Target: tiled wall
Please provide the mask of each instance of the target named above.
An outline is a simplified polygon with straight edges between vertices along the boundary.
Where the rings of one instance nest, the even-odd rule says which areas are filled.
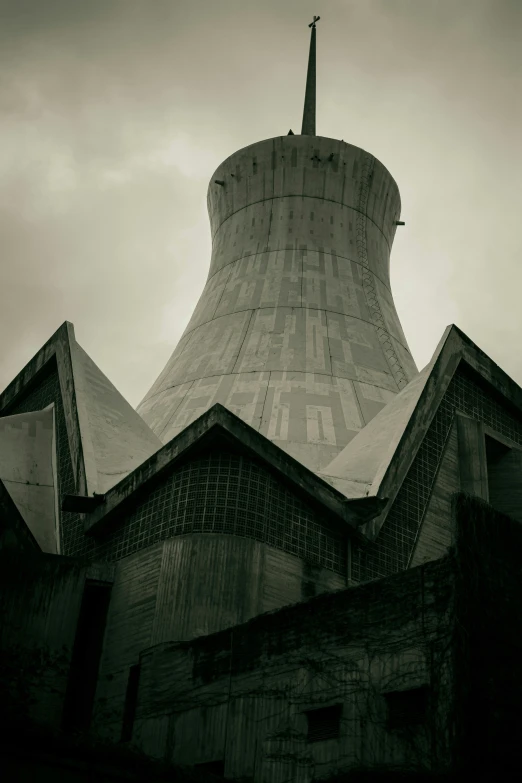
[[[471,371],[461,366],[452,380],[386,520],[375,542],[368,545],[354,545],[352,552],[352,576],[355,581],[364,581],[383,577],[406,568],[413,546],[429,500],[438,465],[448,436],[455,411],[459,411],[479,420],[522,446],[522,421],[488,390]]]

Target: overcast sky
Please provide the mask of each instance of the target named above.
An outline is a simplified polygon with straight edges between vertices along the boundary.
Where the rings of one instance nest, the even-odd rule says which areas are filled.
[[[169,358],[202,291],[211,257],[205,193],[212,173],[224,158],[247,144],[300,129],[309,38],[308,21],[318,15],[317,134],[355,143],[375,155],[390,171],[401,189],[403,228],[398,229],[391,259],[393,292],[399,316],[419,369],[428,362],[447,324],[455,323],[522,386],[522,249],[520,240],[522,163],[522,0],[96,0],[0,0],[0,389],[8,384],[65,319],[74,322],[77,340],[134,406],[139,402]]]

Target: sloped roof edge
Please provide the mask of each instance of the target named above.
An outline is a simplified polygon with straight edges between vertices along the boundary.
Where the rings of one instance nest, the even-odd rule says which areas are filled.
[[[0,395],[0,416],[9,415],[18,398],[37,380],[39,374],[52,359],[56,360],[60,388],[76,490],[78,495],[89,496],[105,491],[161,447],[162,443],[75,340],[74,325],[66,320]]]
[[[385,497],[389,499],[388,505],[381,514],[363,525],[363,533],[371,540],[375,540],[391,508],[393,502],[407,474],[445,393],[461,361],[465,363],[479,375],[522,416],[522,388],[514,381],[466,335],[455,324],[447,327],[430,362],[420,374],[427,372],[418,397],[407,418],[386,455],[386,460],[380,463],[373,480],[366,489],[366,496]],[[378,426],[378,419],[385,413],[386,407],[369,423]],[[388,404],[392,406],[400,395]],[[408,385],[415,383],[418,377]]]
[[[62,401],[66,423],[68,440],[76,489],[78,493],[87,495],[96,492],[97,483],[91,469],[86,473],[84,457],[84,444],[88,439],[85,423],[79,415],[75,389],[75,381],[72,363],[71,346],[75,344],[74,327],[72,323],[65,321],[5,389],[0,396],[0,415],[9,415],[19,396],[36,380],[39,374],[53,358],[56,360]]]
[[[279,476],[313,504],[322,506],[341,524],[350,528],[356,537],[364,539],[359,531],[360,526],[380,513],[387,501],[376,497],[368,498],[348,499],[330,485],[220,404],[215,404],[162,448],[106,493],[103,503],[90,513],[85,515],[84,529],[87,534],[101,535],[110,528],[111,524],[135,502],[136,493],[142,491],[176,464],[214,437],[228,439],[265,464],[269,470]]]
[[[74,336],[74,326],[66,320],[51,336],[47,341],[0,394],[0,414],[5,415],[4,410],[8,409],[16,399],[20,393],[24,391],[29,384],[34,380],[37,375],[56,354],[56,348],[59,343],[67,341],[69,336],[69,326],[72,330]]]
[[[381,482],[387,471],[408,425],[410,419],[421,397],[434,366],[449,338],[451,327],[447,327],[430,362],[379,412],[321,472],[331,484],[350,497],[377,495]]]

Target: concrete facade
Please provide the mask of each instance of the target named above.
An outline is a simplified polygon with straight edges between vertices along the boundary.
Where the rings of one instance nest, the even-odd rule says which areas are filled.
[[[171,359],[137,409],[162,442],[166,442],[218,401],[313,471],[323,469],[417,372],[396,312],[390,288],[389,257],[401,206],[397,185],[382,164],[365,151],[340,141],[321,137],[292,135],[263,141],[236,152],[217,169],[209,184],[208,203],[213,245],[209,277],[197,307]]]
[[[346,587],[347,580],[327,569],[307,565],[302,559],[262,543],[242,537],[214,534],[205,534],[173,538],[142,550],[117,562],[100,667],[94,719],[98,732],[111,741],[119,742],[125,708],[125,697],[130,667],[139,663],[140,653],[151,646],[174,641],[189,641],[244,622],[262,614],[325,592],[329,593]]]
[[[55,436],[54,405],[52,404],[44,410],[12,416],[0,417],[0,480],[4,485],[42,551],[55,554],[60,551],[58,485]]]
[[[259,617],[249,623],[185,644],[160,644],[149,648],[140,656],[141,672],[133,740],[148,754],[183,764],[224,760],[226,777],[259,781],[295,781],[306,783],[363,765],[385,764],[446,770],[450,763],[448,725],[451,712],[452,562],[445,558],[386,580],[327,595]],[[424,687],[433,693],[429,711],[400,733],[387,726],[387,693],[409,694]],[[337,733],[323,725],[324,738],[311,742],[307,729],[307,713],[338,705],[341,713]]]

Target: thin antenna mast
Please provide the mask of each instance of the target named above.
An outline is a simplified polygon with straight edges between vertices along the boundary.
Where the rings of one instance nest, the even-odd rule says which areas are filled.
[[[307,135],[316,136],[316,24],[320,17],[314,15],[313,22],[308,25],[311,29],[311,36],[307,75],[302,128],[301,135]]]

